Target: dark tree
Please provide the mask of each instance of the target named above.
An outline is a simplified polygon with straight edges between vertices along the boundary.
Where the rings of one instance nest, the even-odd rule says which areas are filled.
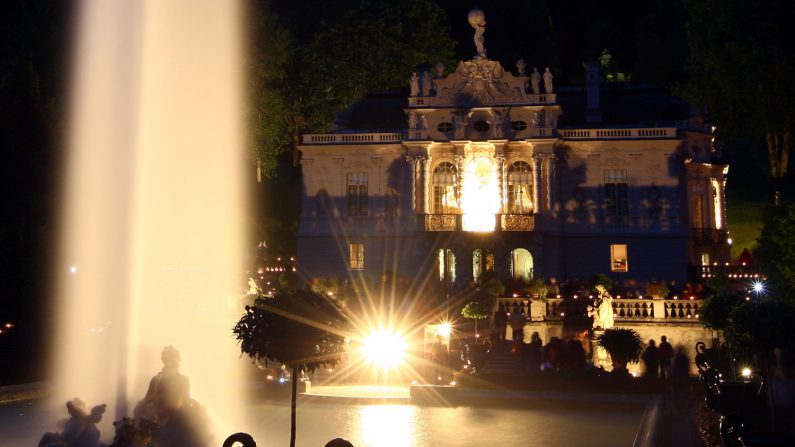
[[[688,68],[690,81],[685,93],[693,102],[707,109],[710,119],[717,124],[717,134],[724,139],[738,138],[752,134],[766,141],[771,178],[778,179],[787,176],[795,113],[792,106],[795,102],[795,56],[791,44],[791,30],[795,15],[795,3],[784,0],[762,0],[755,2],[739,0],[683,0],[689,16],[687,32],[690,55]]]
[[[325,297],[311,292],[282,292],[271,298],[260,298],[253,307],[247,305],[245,313],[235,326],[233,332],[240,343],[242,352],[257,361],[285,363],[291,370],[292,387],[291,396],[291,447],[295,447],[297,381],[301,370],[312,372],[321,367],[333,367],[338,363],[345,348],[345,331],[347,319],[339,307]]]

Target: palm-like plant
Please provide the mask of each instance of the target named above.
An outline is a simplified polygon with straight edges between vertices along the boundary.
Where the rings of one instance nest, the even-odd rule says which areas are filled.
[[[333,301],[322,295],[304,291],[279,293],[272,298],[259,298],[254,306],[247,306],[245,313],[234,327],[233,332],[241,345],[241,351],[256,361],[273,361],[285,364],[291,368],[292,379],[291,426],[291,447],[295,447],[297,382],[299,370],[313,371],[321,367],[333,367],[338,363],[345,348],[344,334],[347,320],[343,312]]]
[[[627,373],[627,363],[637,363],[639,360],[644,348],[643,340],[638,332],[632,329],[626,328],[610,328],[596,338],[597,346],[604,348],[610,354],[614,372],[619,373]]]

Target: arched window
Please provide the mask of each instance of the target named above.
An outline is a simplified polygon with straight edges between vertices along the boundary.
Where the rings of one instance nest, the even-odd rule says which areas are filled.
[[[533,258],[528,250],[522,248],[518,248],[511,251],[511,272],[513,279],[528,282],[533,278],[533,271],[534,267],[533,262]]]
[[[458,212],[457,189],[457,171],[454,165],[449,162],[441,162],[435,169],[433,175],[433,212],[436,214],[454,214]]]
[[[490,250],[476,249],[473,252],[472,260],[473,266],[473,278],[476,282],[484,272],[495,271],[495,264],[494,255]]]
[[[533,211],[533,203],[532,188],[533,184],[532,177],[532,171],[528,163],[524,161],[516,161],[509,168],[507,183],[508,209],[508,214],[531,214]]]
[[[455,256],[452,250],[448,249],[439,249],[436,253],[437,263],[436,261],[438,277],[440,281],[445,281],[451,284],[455,281],[456,272],[455,265]]]

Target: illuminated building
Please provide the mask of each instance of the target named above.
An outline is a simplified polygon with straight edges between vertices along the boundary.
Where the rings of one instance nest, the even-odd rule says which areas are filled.
[[[304,184],[297,258],[300,273],[306,277],[329,276],[347,277],[356,272],[375,276],[387,270],[412,279],[432,275],[455,286],[477,277],[485,270],[494,270],[505,280],[589,278],[602,272],[617,280],[686,280],[690,267],[729,262],[729,243],[724,189],[728,165],[713,162],[716,156],[711,127],[702,121],[687,104],[654,87],[601,81],[598,64],[586,64],[586,86],[554,89],[517,62],[517,75],[484,56],[460,63],[452,73],[421,74],[412,78],[410,91],[373,93],[341,115],[333,133],[305,135],[300,149]]]

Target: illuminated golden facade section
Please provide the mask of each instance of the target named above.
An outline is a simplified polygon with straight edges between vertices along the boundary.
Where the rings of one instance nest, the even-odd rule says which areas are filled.
[[[462,226],[464,231],[483,232],[495,231],[495,216],[500,210],[500,191],[495,160],[491,157],[484,155],[478,154],[472,156],[466,160],[465,164],[461,196]]]

